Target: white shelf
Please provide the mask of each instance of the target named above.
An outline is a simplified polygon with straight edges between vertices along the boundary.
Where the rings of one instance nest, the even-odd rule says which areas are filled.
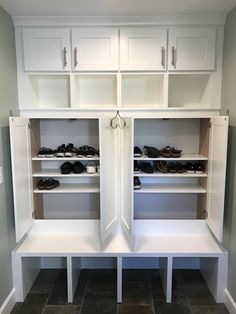
[[[201,186],[197,184],[150,184],[141,184],[141,189],[137,190],[134,190],[134,193],[182,193],[186,194],[191,193],[206,193],[206,189],[205,189]]]
[[[45,158],[47,157],[42,158],[36,157],[32,157],[32,160],[35,161],[87,161],[91,160],[96,161],[100,159],[98,156],[96,157],[91,157],[93,158],[85,157],[57,157]]]
[[[56,189],[48,190],[44,190],[34,189],[34,193],[41,194],[60,193],[99,193],[100,191],[100,189],[98,185],[90,184],[59,184],[61,185],[55,188]]]
[[[56,169],[43,169],[39,171],[38,171],[33,174],[33,177],[99,177],[100,174],[98,172],[91,174],[85,172],[78,174],[74,173],[66,174],[62,174],[61,175],[60,170]]]
[[[174,158],[172,157],[168,158],[162,157],[154,158],[150,158],[145,155],[144,155],[141,157],[134,157],[134,160],[145,161],[160,160],[173,161],[171,160],[182,161],[197,161],[208,160],[208,157],[205,156],[200,154],[182,154],[182,156],[178,158]]]
[[[182,177],[186,178],[193,177],[207,177],[207,175],[206,173],[198,174],[196,173],[192,174],[188,173],[152,173],[152,174],[141,172],[139,173],[134,173],[133,176],[144,177]]]

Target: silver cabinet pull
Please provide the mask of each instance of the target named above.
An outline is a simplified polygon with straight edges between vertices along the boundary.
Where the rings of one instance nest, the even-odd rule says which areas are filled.
[[[175,48],[176,47],[172,46],[172,51],[171,49],[172,53],[172,59],[171,63],[174,68],[176,68],[175,52]]]
[[[67,50],[65,46],[63,50],[64,60],[64,67],[68,66],[67,65]]]
[[[161,64],[164,69],[165,67],[165,49],[162,45],[161,52]]]
[[[78,50],[76,46],[74,49],[74,67],[76,68],[78,65]]]

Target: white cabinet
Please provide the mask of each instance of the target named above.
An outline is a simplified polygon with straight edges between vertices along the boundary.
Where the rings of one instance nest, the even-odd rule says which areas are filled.
[[[120,70],[124,71],[128,70],[145,71],[162,71],[166,69],[166,58],[167,36],[167,29],[163,28],[137,27],[135,28],[121,28],[120,35]]]
[[[182,28],[171,28],[169,31],[169,39],[168,70],[181,71],[210,70],[215,70],[215,60],[216,38],[216,28],[199,27],[189,28],[184,27]]]
[[[98,28],[79,28],[72,28],[72,48],[73,70],[76,71],[114,71],[118,70],[118,29],[110,27]]]
[[[79,220],[99,220],[101,229],[97,236],[104,240],[114,230],[118,218],[116,197],[117,183],[117,169],[114,165],[116,153],[116,131],[111,128],[108,119],[81,119],[77,120],[55,119],[29,119],[20,117],[18,118],[10,118],[10,126],[12,161],[15,214],[16,237],[17,243],[28,232],[33,223],[33,218],[46,220],[50,219]],[[40,146],[55,149],[64,143],[68,144],[72,142],[77,146],[88,145],[100,150],[100,156],[88,157],[56,157],[46,158],[37,156]],[[86,167],[88,162],[93,162],[96,166],[100,165],[101,170],[91,174],[86,172],[62,174],[60,170],[61,165],[66,162],[70,162],[73,166],[78,161]],[[59,181],[59,186],[53,189],[39,189],[37,184],[40,179],[51,178]]]
[[[182,173],[174,172],[165,173],[159,172],[150,173],[142,172],[133,174],[134,177],[138,176],[141,182],[141,189],[133,190],[133,200],[128,204],[133,203],[133,220],[146,219],[168,219],[175,220],[188,219],[192,220],[197,219],[205,219],[218,241],[222,242],[223,215],[224,209],[224,192],[226,165],[228,117],[211,117],[213,118],[170,119],[166,120],[158,119],[134,119],[134,129],[131,142],[136,146],[143,147],[144,145],[153,146],[160,149],[168,145],[182,150],[182,156],[179,158],[166,158],[162,157],[152,158],[145,156],[134,158],[131,162],[128,158],[123,164],[136,161],[141,165],[145,163],[153,164],[160,161],[169,165],[177,162],[186,166],[187,163],[201,163],[204,169],[203,173],[199,173],[195,172],[191,173],[186,172]],[[125,168],[130,167],[124,164]]]
[[[24,71],[69,71],[71,68],[71,62],[70,39],[70,32],[69,28],[23,28],[23,38],[24,60]]]

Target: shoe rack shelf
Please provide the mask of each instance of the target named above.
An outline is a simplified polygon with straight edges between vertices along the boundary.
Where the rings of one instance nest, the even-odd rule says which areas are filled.
[[[134,190],[134,193],[175,193],[177,194],[182,193],[186,194],[191,193],[189,194],[196,193],[206,193],[206,189],[197,184],[183,184],[179,183],[177,184],[142,184],[142,188],[139,190]]]
[[[45,158],[41,158],[34,156],[36,157],[32,157],[32,161],[50,161],[48,162],[53,161],[98,161],[101,159],[98,157],[89,157],[91,158],[85,157],[59,157],[61,158],[57,157]]]
[[[72,184],[66,183],[68,184],[62,184],[54,189],[50,190],[44,190],[34,189],[34,193],[41,194],[46,194],[65,193],[99,193],[100,191],[100,189],[98,185],[94,184]]]
[[[174,161],[172,160],[179,161],[207,161],[208,159],[208,157],[201,154],[182,154],[182,156],[177,158],[170,157],[170,158],[161,157],[155,158],[150,158],[144,155],[141,157],[134,157],[134,160],[141,161],[146,161],[159,160]]]
[[[154,173],[148,174],[150,173],[139,172],[141,173],[136,173],[132,174],[135,176],[142,177],[167,177],[165,178],[172,177],[187,177],[185,178],[192,177],[207,177],[207,174],[205,173],[197,174],[199,173],[192,173],[194,174],[186,173]]]
[[[82,177],[80,178],[87,177],[99,177],[100,175],[98,172],[94,173],[88,173],[84,172],[79,174],[74,173],[66,174],[61,174],[59,170],[53,169],[42,169],[38,171],[33,173],[33,177]]]

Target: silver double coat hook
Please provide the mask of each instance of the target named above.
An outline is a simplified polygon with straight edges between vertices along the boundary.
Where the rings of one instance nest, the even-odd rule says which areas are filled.
[[[126,127],[126,123],[125,119],[121,117],[119,111],[117,111],[115,117],[111,119],[110,124],[111,128],[115,129],[119,127],[120,129],[124,129]]]

